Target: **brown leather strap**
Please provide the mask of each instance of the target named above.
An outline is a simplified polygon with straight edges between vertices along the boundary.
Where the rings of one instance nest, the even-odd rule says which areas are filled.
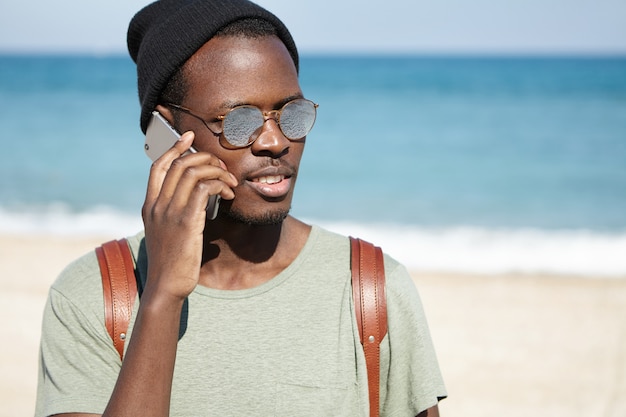
[[[387,323],[384,264],[382,249],[362,240],[351,237],[351,261],[353,292],[355,311],[360,338],[364,350],[367,369],[370,410],[370,416],[379,417],[380,359],[380,344],[387,332]]]
[[[351,263],[353,292],[355,311],[360,339],[364,349],[368,378],[368,386],[371,417],[379,417],[380,355],[380,344],[387,332],[384,262],[381,249],[365,241],[351,237]],[[105,309],[105,325],[122,360],[123,350],[137,289],[132,257],[126,239],[110,241],[97,248],[96,252],[102,277]]]
[[[137,287],[134,270],[134,262],[126,239],[108,241],[96,249],[97,256],[102,278],[105,313],[105,325],[122,360],[123,357],[124,345],[135,299],[137,295]]]

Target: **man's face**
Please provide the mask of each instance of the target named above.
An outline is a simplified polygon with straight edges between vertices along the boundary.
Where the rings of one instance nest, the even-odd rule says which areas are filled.
[[[282,42],[277,37],[265,37],[254,39],[234,37],[218,37],[207,42],[186,64],[186,77],[189,88],[183,106],[192,109],[206,121],[211,121],[238,105],[254,105],[264,112],[280,109],[290,99],[302,96],[294,63]],[[269,224],[282,221],[290,209],[295,182],[304,146],[304,140],[290,141],[282,133],[274,119],[267,120],[260,135],[252,145],[239,149],[227,149],[221,146],[219,140],[197,119],[183,115],[179,127],[180,131],[193,130],[196,135],[194,146],[198,151],[210,152],[222,160],[240,184],[235,188],[235,199],[230,202],[222,200],[222,208],[231,218],[253,224]]]

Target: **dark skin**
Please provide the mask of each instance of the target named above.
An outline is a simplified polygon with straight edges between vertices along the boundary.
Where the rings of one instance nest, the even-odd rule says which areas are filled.
[[[255,287],[271,279],[291,264],[306,242],[310,231],[309,226],[290,216],[272,225],[245,224],[224,213],[229,210],[253,223],[266,218],[268,213],[279,218],[289,210],[305,140],[291,141],[284,137],[275,120],[268,118],[258,139],[249,147],[235,150],[225,149],[199,120],[185,114],[176,128],[185,132],[178,143],[152,165],[142,214],[144,220],[148,258],[148,276],[134,328],[116,385],[103,415],[116,417],[146,415],[153,417],[169,415],[170,399],[181,311],[184,300],[198,285],[219,289],[243,289]],[[231,37],[211,38],[186,64],[188,81],[190,88],[184,103],[186,107],[196,110],[207,120],[223,114],[235,104],[252,104],[264,111],[275,110],[290,99],[302,96],[295,67],[287,50],[277,37],[265,37],[254,39]],[[219,194],[223,199],[220,213],[214,221],[207,221],[205,209],[210,195]],[[175,120],[169,108],[159,105],[158,109],[171,123]],[[439,416],[438,409],[434,406],[419,416]],[[181,157],[193,145],[198,152]],[[275,185],[264,185],[264,179],[272,178]],[[63,416],[95,416],[72,413]]]

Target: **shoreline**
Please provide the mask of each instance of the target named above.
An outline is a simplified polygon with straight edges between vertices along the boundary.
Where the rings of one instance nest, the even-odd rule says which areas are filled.
[[[442,271],[460,274],[473,273],[480,274],[525,273],[547,275],[626,278],[626,229],[604,230],[595,230],[583,228],[563,229],[525,227],[485,226],[456,224],[432,226],[393,222],[328,221],[311,218],[302,218],[306,223],[314,224],[339,234],[356,236],[380,246],[389,254],[412,270],[421,271]],[[115,238],[134,234],[144,228],[139,213],[130,214],[111,207],[97,207],[81,212],[72,212],[68,207],[52,205],[46,209],[15,212],[0,208],[0,236],[20,238],[41,238],[45,239],[64,238],[75,240],[103,236]]]
[[[587,415],[626,416],[626,279],[532,274],[478,274],[413,272],[413,276],[421,295],[449,395],[439,406],[443,416],[522,416],[537,413],[553,416]],[[37,361],[41,316],[50,284],[68,263],[115,236],[34,236],[0,234],[0,314],[7,341],[0,348],[0,416],[33,415],[37,375]]]

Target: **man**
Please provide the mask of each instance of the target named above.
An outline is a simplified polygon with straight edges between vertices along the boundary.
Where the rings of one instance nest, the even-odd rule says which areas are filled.
[[[348,239],[304,223],[288,215],[306,136],[313,124],[316,105],[305,98],[298,82],[298,52],[286,27],[273,14],[245,0],[161,0],[142,9],[130,23],[128,38],[130,54],[137,64],[142,129],[145,133],[153,110],[159,111],[182,135],[179,141],[152,165],[143,211],[145,233],[129,239],[143,291],[133,314],[122,363],[104,327],[101,280],[95,255],[90,253],[69,266],[51,288],[43,325],[37,415],[178,416],[271,416],[351,416],[368,414],[367,376],[352,305]],[[381,415],[437,416],[437,401],[446,396],[418,295],[406,270],[392,259],[385,257],[389,332],[381,347]],[[205,210],[211,195],[222,197],[216,220],[209,220]]]

